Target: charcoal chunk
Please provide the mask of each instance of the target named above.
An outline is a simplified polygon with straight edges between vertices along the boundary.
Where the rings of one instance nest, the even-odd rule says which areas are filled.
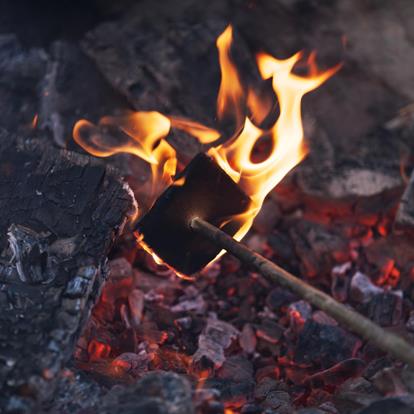
[[[53,44],[50,51],[50,57],[41,87],[40,96],[39,128],[50,132],[56,144],[61,147],[80,150],[72,139],[72,132],[75,122],[83,117],[91,121],[97,121],[101,116],[118,111],[128,109],[128,105],[111,87],[106,81],[90,59],[74,44],[68,42],[58,41]]]
[[[307,379],[307,383],[311,384],[314,387],[329,385],[339,386],[343,382],[349,378],[353,377],[357,377],[362,371],[365,367],[365,363],[361,360],[356,358],[352,358],[341,362],[323,371],[318,372],[314,374]]]
[[[392,292],[384,292],[374,296],[367,304],[367,314],[369,317],[371,319],[382,326],[390,326],[398,324],[401,318],[402,312],[402,296]]]
[[[115,412],[119,412],[125,414],[193,414],[194,410],[191,399],[191,387],[188,381],[182,376],[172,373],[159,371],[155,371],[148,374],[136,383],[128,386],[118,386],[113,388],[105,397],[99,412],[102,414],[111,414]]]
[[[253,378],[253,367],[250,361],[246,358],[242,356],[231,356],[225,360],[223,365],[218,372],[218,377],[231,380],[237,382],[249,380]]]
[[[350,287],[351,291],[350,292],[351,299],[357,302],[364,303],[369,302],[374,296],[383,292],[384,290],[374,284],[369,277],[360,272],[356,272],[353,276],[351,280]]]
[[[207,322],[207,324],[203,332],[199,337],[198,344],[198,348],[196,352],[193,356],[193,363],[197,365],[203,362],[210,362],[217,368],[223,365],[225,358],[224,351],[239,337],[239,331],[232,325],[226,322],[210,317]]]
[[[14,34],[0,34],[0,109],[1,113],[0,126],[11,131],[19,131],[27,133],[36,114],[39,108],[38,97],[38,88],[46,70],[47,58],[45,51],[39,48],[35,48],[27,50],[20,44],[17,38]]]
[[[384,414],[412,414],[414,411],[414,401],[407,399],[395,397],[391,397],[375,401],[367,407],[359,412],[359,414],[375,414],[379,413]]]
[[[247,400],[253,393],[255,384],[253,379],[240,381],[232,381],[225,379],[215,378],[211,378],[206,381],[203,388],[210,388],[218,390],[220,393],[221,400],[226,402]]]
[[[299,336],[298,341],[295,348],[294,357],[295,362],[300,363],[306,363],[317,364],[324,368],[327,368],[352,356],[357,345],[358,341],[355,337],[338,326],[326,325],[320,324],[312,320],[307,320]]]

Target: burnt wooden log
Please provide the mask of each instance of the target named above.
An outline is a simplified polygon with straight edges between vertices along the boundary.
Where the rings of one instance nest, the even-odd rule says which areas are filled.
[[[307,201],[308,207],[316,209],[321,213],[356,215],[368,215],[379,214],[397,206],[398,201],[404,190],[405,185],[402,167],[409,169],[412,165],[414,126],[412,113],[402,110],[397,116],[383,125],[376,128],[366,135],[362,135],[358,138],[351,140],[346,151],[334,144],[320,131],[316,131],[315,138],[310,140],[310,152],[308,156],[297,168],[294,174],[295,182],[303,198]]]
[[[33,412],[34,406],[50,397],[54,388],[54,379],[72,355],[76,341],[106,278],[106,257],[116,237],[120,234],[133,207],[133,198],[127,185],[119,180],[114,172],[100,162],[85,156],[65,151],[60,151],[33,140],[22,140],[0,130],[0,195],[0,318],[0,412]]]
[[[175,115],[188,118],[218,128],[226,138],[231,136],[240,128],[229,118],[217,125],[216,112],[216,102],[220,81],[220,70],[216,45],[216,40],[229,22],[221,16],[217,16],[213,19],[192,20],[191,18],[173,22],[168,19],[169,7],[165,16],[160,15],[160,24],[152,25],[151,17],[142,15],[140,7],[136,7],[120,21],[103,23],[86,35],[82,45],[85,51],[95,62],[110,84],[126,98],[136,110],[156,110],[168,115]],[[231,49],[232,58],[240,69],[246,83],[254,83],[263,95],[274,97],[271,86],[261,81],[252,55],[236,30],[234,35],[235,41]],[[198,142],[181,131],[175,131],[167,139],[188,160],[204,148]]]
[[[56,41],[51,47],[45,75],[39,90],[40,109],[39,114],[39,128],[49,132],[58,146],[80,151],[80,149],[72,139],[72,132],[75,122],[82,118],[96,122],[102,116],[115,113],[129,108],[127,101],[109,85],[92,60],[87,57],[77,45],[63,41]]]
[[[37,90],[46,70],[47,56],[46,52],[40,48],[25,49],[18,40],[16,34],[0,34],[0,108],[1,114],[0,123],[0,127],[12,130],[26,131],[30,129],[33,120],[38,110],[38,94]]]
[[[157,110],[167,114],[172,113],[201,121],[211,120],[215,113],[215,95],[219,85],[219,67],[215,43],[215,39],[225,27],[225,21],[211,21],[194,25],[185,23],[153,25],[143,30],[143,20],[138,8],[134,13],[126,15],[121,22],[111,22],[105,23],[88,33],[83,43],[83,47],[87,54],[93,58],[104,75],[113,86],[125,96],[137,110]],[[207,66],[209,70],[202,70]]]

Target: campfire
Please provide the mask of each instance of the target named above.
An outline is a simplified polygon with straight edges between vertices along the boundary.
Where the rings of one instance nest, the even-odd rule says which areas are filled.
[[[414,306],[413,191],[412,159],[414,122],[413,109],[406,101],[398,113],[391,112],[374,128],[367,126],[361,139],[327,138],[326,125],[307,114],[307,103],[313,102],[314,111],[334,112],[323,96],[351,93],[356,113],[364,98],[365,79],[359,69],[360,91],[343,86],[351,77],[347,55],[326,59],[323,44],[314,51],[270,53],[265,35],[250,38],[242,19],[228,25],[221,19],[181,26],[159,11],[160,27],[168,27],[164,36],[133,38],[142,25],[137,8],[82,35],[82,49],[69,42],[54,43],[47,55],[39,46],[24,50],[14,38],[0,35],[0,51],[7,50],[7,65],[0,72],[29,84],[39,74],[39,100],[34,111],[22,110],[14,124],[0,130],[0,185],[4,215],[0,222],[0,304],[4,316],[0,316],[0,413],[46,412],[227,414],[411,412],[414,408]],[[259,34],[257,12],[266,21],[267,6],[243,5]],[[283,12],[293,22],[298,12],[284,5]],[[21,67],[22,62],[35,69],[31,78]],[[348,48],[348,38],[337,36],[341,48]],[[336,128],[353,129],[337,121]],[[18,95],[10,86],[9,96]]]
[[[257,55],[257,64],[263,80],[271,79],[275,99],[261,101],[254,89],[242,84],[241,77],[231,59],[232,27],[228,26],[217,40],[221,73],[221,82],[217,100],[217,118],[223,124],[231,125],[232,134],[227,137],[219,131],[185,119],[165,116],[157,112],[136,112],[129,115],[102,118],[97,126],[86,120],[79,121],[74,127],[74,139],[85,150],[96,156],[106,157],[119,153],[130,153],[150,163],[152,174],[152,189],[156,196],[167,185],[182,187],[176,201],[170,202],[174,207],[165,206],[157,207],[160,212],[138,224],[138,238],[141,245],[152,254],[157,262],[165,261],[169,264],[174,264],[177,271],[199,271],[206,263],[193,267],[178,265],[182,258],[168,260],[157,255],[168,238],[172,245],[183,230],[165,220],[165,216],[180,216],[180,209],[185,210],[184,215],[207,216],[237,240],[241,240],[249,230],[267,195],[281,180],[306,154],[301,116],[301,102],[303,95],[318,87],[338,70],[340,65],[320,74],[316,65],[314,52],[308,58],[308,76],[299,76],[292,71],[302,56],[300,52],[285,60],[278,60],[268,54]],[[173,129],[182,130],[201,143],[211,145],[207,153],[231,180],[221,189],[216,187],[226,177],[215,177],[214,167],[209,167],[206,161],[199,161],[183,172],[177,171],[177,156],[175,148],[167,142],[166,138]],[[186,241],[179,240],[178,244],[187,243],[178,256],[191,256],[191,245],[197,249],[197,243],[188,236]],[[213,184],[211,190],[198,198],[191,193],[205,185]],[[258,141],[265,141],[268,154],[257,150]],[[123,137],[119,140],[111,135],[110,128],[116,128]],[[244,195],[232,190],[232,182],[237,183]],[[209,197],[217,199],[203,212]],[[149,221],[155,222],[148,232],[143,231]],[[268,128],[256,126],[270,120]],[[188,181],[196,174],[193,185],[188,186]],[[218,197],[215,193],[220,191],[224,194]],[[213,260],[218,251],[208,259]],[[201,176],[197,170],[205,171]],[[174,198],[171,192],[167,197]],[[197,201],[191,204],[193,198]]]

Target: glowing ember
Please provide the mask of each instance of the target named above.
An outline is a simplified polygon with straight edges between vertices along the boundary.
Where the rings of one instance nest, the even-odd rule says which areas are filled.
[[[38,114],[36,113],[33,118],[31,123],[31,127],[32,129],[36,129],[38,124]]]
[[[233,38],[232,27],[228,26],[217,40],[221,73],[221,82],[217,102],[217,115],[220,122],[231,120],[237,132],[227,141],[209,149],[208,153],[253,201],[249,211],[241,216],[231,217],[232,220],[241,224],[239,231],[233,237],[240,241],[250,228],[268,193],[282,180],[284,176],[306,156],[301,115],[301,100],[305,94],[317,88],[339,69],[340,64],[324,72],[319,71],[315,63],[315,53],[311,54],[307,60],[308,76],[300,76],[292,72],[302,57],[302,53],[298,53],[285,60],[279,60],[269,55],[262,53],[257,56],[257,64],[263,80],[272,78],[272,86],[279,103],[279,117],[269,129],[263,129],[254,124],[272,115],[272,107],[267,100],[261,101],[252,89],[243,86],[236,67],[232,61],[230,51]],[[83,148],[94,155],[104,157],[119,153],[129,153],[139,157],[151,164],[154,197],[158,195],[164,188],[172,183],[177,167],[177,160],[175,151],[166,139],[171,129],[183,130],[201,143],[213,143],[222,135],[217,131],[195,122],[181,118],[165,116],[157,112],[137,112],[117,117],[103,117],[97,126],[85,120],[78,121],[74,129],[74,139]],[[260,139],[266,137],[271,141],[271,147],[269,153],[265,159],[258,162],[253,162],[253,150]],[[114,129],[118,132],[116,138],[111,133]]]

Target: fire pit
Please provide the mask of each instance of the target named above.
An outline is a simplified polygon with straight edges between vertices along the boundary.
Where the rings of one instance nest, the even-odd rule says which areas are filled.
[[[78,34],[59,32],[45,24],[38,38],[25,37],[9,5],[10,27],[21,38],[0,34],[0,52],[3,58],[0,106],[10,98],[20,109],[5,120],[0,157],[2,199],[0,282],[0,413],[50,412],[191,413],[203,414],[411,412],[414,406],[414,373],[409,356],[414,338],[413,277],[413,179],[411,175],[414,122],[409,74],[386,63],[394,52],[380,50],[375,57],[357,44],[357,40],[372,48],[370,34],[378,35],[375,22],[385,30],[385,40],[409,54],[412,47],[393,30],[396,24],[408,31],[403,17],[413,11],[411,5],[351,6],[305,4],[224,2],[208,11],[193,2],[168,7],[122,4],[117,7],[99,1],[86,7],[96,18],[84,20]],[[282,267],[299,283],[335,300],[325,306],[273,278],[257,264],[223,253],[241,239],[249,255]],[[331,311],[336,306],[369,319],[382,337],[368,341],[369,333],[346,324],[343,315]],[[217,240],[200,231],[196,223],[212,224]],[[401,353],[389,338],[402,338],[408,352]],[[69,23],[72,15],[55,12],[56,19]],[[319,52],[293,53],[302,46]],[[251,52],[265,48],[273,53],[258,52],[255,63]],[[355,26],[347,31],[351,12]]]

